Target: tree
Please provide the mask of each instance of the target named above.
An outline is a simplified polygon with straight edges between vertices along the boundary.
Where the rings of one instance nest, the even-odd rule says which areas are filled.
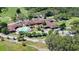
[[[42,35],[45,36],[48,34],[43,32]]]
[[[20,34],[17,39],[19,39],[17,40],[21,42],[23,46],[26,46],[25,41],[26,43],[26,39],[24,39],[24,35],[22,35]]]
[[[53,31],[54,30],[49,30],[48,32],[49,36]]]
[[[45,14],[46,17],[53,16],[53,12],[49,11]]]
[[[61,30],[65,29],[66,26],[65,23],[63,23],[58,26],[62,29]]]
[[[78,51],[79,49],[79,34],[76,34],[76,35],[72,37],[73,36],[63,36],[63,37],[58,34],[52,33],[51,34],[47,36],[46,43],[48,46],[49,50],[54,51],[52,50],[57,51]]]
[[[23,41],[24,37],[23,35],[19,34],[18,39],[18,41]]]
[[[21,12],[19,7],[16,11],[17,14],[20,14]]]
[[[19,40],[22,44],[22,46],[26,46],[26,39],[24,39],[24,35],[26,34],[19,34],[18,38],[18,42]]]
[[[4,12],[2,11],[8,8],[3,7],[0,7],[0,13]]]
[[[24,35],[26,33],[21,31],[19,33],[20,35]]]
[[[33,14],[31,13],[29,13],[27,18],[30,20],[33,18]]]
[[[36,36],[36,32],[34,32],[36,31],[32,32],[32,36],[35,37]]]
[[[3,22],[0,22],[1,29],[2,28],[7,27],[7,23]]]
[[[31,35],[33,35],[29,32],[25,34],[27,35],[25,36],[32,37]]]
[[[9,34],[9,32],[7,28],[5,28],[7,27],[3,28],[2,27],[1,32],[5,34]]]
[[[28,11],[32,14],[34,15],[32,16],[37,15],[42,15],[40,14],[45,15],[46,15],[45,18],[48,16],[55,16],[55,19],[64,20],[69,20],[71,17],[76,16],[74,17],[79,17],[79,11],[78,13],[79,9],[79,8],[69,7],[63,7],[65,8],[59,7],[52,7],[54,8],[50,7],[49,8],[45,7],[37,7],[39,8],[35,7],[31,7],[25,8],[27,7],[23,8],[27,11]]]
[[[40,25],[39,27],[38,25],[37,30],[40,31],[42,30]]]

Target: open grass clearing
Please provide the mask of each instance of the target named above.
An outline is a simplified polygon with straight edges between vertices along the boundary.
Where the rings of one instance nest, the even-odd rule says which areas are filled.
[[[9,17],[0,17],[0,22],[8,23],[13,20]]]
[[[29,46],[22,46],[22,44],[14,43],[7,41],[0,41],[0,51],[37,51],[37,49]]]
[[[41,48],[46,48],[47,50],[47,45],[43,43],[39,42],[35,42],[27,41],[26,44],[34,46],[40,49]]]
[[[16,13],[17,8],[15,7],[13,8],[12,7],[8,8],[5,12],[0,13],[1,16],[4,17],[8,16],[9,17],[14,17]]]

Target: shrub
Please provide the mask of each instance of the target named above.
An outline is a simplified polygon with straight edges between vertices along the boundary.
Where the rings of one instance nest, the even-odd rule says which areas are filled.
[[[26,46],[26,45],[23,41],[22,46]]]
[[[42,35],[43,34],[38,32],[36,35],[38,36],[36,37],[41,37]]]
[[[37,31],[38,32],[33,31],[33,32],[26,33],[26,36],[31,37],[37,37],[46,36],[47,34],[43,32],[39,31],[41,32]]]
[[[39,30],[37,31],[41,31],[42,30],[40,26],[36,28]]]
[[[24,35],[25,33],[21,31],[19,33],[20,35]]]
[[[43,32],[42,35],[45,36],[48,34]]]
[[[49,30],[48,32],[49,36],[53,31],[51,30]]]
[[[32,33],[26,33],[26,36],[31,37],[32,37],[31,34]]]
[[[32,32],[31,35],[32,37],[36,37],[36,32]]]
[[[64,22],[59,25],[59,26],[61,29],[61,30],[65,29],[66,25]]]

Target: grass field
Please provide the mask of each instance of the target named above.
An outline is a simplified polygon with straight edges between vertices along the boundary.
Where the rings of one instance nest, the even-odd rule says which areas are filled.
[[[14,8],[12,7],[8,7],[7,10],[6,10],[1,13],[0,14],[1,18],[0,16],[0,21],[3,22],[9,23],[9,22],[13,20],[10,18],[15,17],[16,13],[16,10],[19,8],[15,7]],[[28,11],[23,8],[20,8],[21,14],[25,16],[26,17],[28,17]],[[11,19],[11,20],[10,21],[10,19]]]
[[[34,43],[36,42],[26,41],[26,45],[28,46],[22,46],[22,44],[10,42],[7,40],[5,41],[0,41],[0,51],[38,51],[38,49],[47,49],[47,45],[40,42]]]
[[[36,42],[35,44],[35,42],[27,41],[26,43],[29,45],[35,46],[39,48],[47,48],[47,45],[40,42]]]
[[[28,11],[23,8],[20,8],[21,12],[24,16],[28,17]]]
[[[18,8],[14,7],[14,8],[11,7],[9,8],[4,12],[0,13],[1,16],[4,17],[8,16],[9,17],[14,17],[16,13],[16,9]]]
[[[15,7],[14,8],[12,7],[8,7],[6,11],[4,13],[4,11],[1,13],[0,14],[2,17],[14,17],[16,14],[16,10],[19,8]],[[20,8],[21,13],[26,16],[28,16],[28,11],[23,8]]]
[[[0,19],[0,23],[1,22],[9,23],[12,19],[9,17],[1,17]]]
[[[54,16],[49,16],[51,17],[46,17],[49,18],[54,18]]]
[[[0,51],[37,51],[37,49],[29,46],[23,46],[20,44],[13,43],[8,41],[0,41]]]
[[[70,26],[70,23],[75,22],[79,22],[79,17],[71,17],[71,19],[67,21],[66,22],[66,26]]]

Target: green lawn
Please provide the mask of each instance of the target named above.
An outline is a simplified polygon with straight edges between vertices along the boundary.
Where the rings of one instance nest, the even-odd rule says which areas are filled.
[[[11,20],[11,18],[9,17],[1,17],[0,20],[2,22],[9,23]]]
[[[16,13],[16,9],[18,9],[16,7],[12,8],[13,7],[9,7],[5,12],[0,13],[1,16],[4,17],[8,16],[9,17],[14,17]]]
[[[44,48],[47,49],[47,45],[40,42],[34,43],[36,42],[26,41],[27,46],[22,46],[22,44],[9,42],[10,41],[0,41],[0,51],[38,51],[38,49],[40,49]],[[32,46],[39,48],[37,49],[32,47],[31,47]],[[30,46],[28,46],[29,44]]]
[[[29,46],[23,46],[20,44],[13,43],[8,41],[0,41],[0,51],[36,51],[38,50],[34,48]]]
[[[78,21],[79,19],[79,17],[71,17],[71,19],[69,19],[66,23],[67,26],[70,26],[70,23],[76,21]]]
[[[28,11],[23,8],[20,8],[22,14],[26,17],[28,17]]]
[[[16,14],[16,10],[19,8],[15,7],[7,7],[9,8],[5,11],[4,11],[1,13],[0,14],[2,17],[6,17],[6,16],[10,17],[14,17]],[[26,16],[28,16],[28,11],[23,8],[20,8],[22,14]]]
[[[12,21],[12,18],[10,21],[10,18],[15,16],[16,14],[17,7],[8,7],[6,11],[4,11],[1,13],[0,14],[1,18],[0,16],[0,21],[3,22],[10,23],[8,22]],[[20,8],[21,12],[24,16],[28,17],[28,11],[23,8]]]
[[[59,21],[55,23],[58,25],[59,25],[63,23],[67,24],[65,25],[67,26],[71,26],[70,23],[76,21],[78,21],[79,19],[79,17],[70,17],[72,18],[66,21],[62,20],[64,21]]]
[[[47,45],[40,42],[36,42],[35,44],[35,42],[27,41],[26,43],[29,45],[36,46],[38,48],[46,48],[47,50]]]
[[[0,14],[1,18],[0,16],[0,21],[3,22],[9,23],[12,19],[10,18],[13,17],[16,15],[16,9],[18,8],[13,7],[15,8],[10,7],[5,11],[4,11],[1,13]]]
[[[49,16],[51,17],[46,17],[49,18],[54,18],[54,16]]]

